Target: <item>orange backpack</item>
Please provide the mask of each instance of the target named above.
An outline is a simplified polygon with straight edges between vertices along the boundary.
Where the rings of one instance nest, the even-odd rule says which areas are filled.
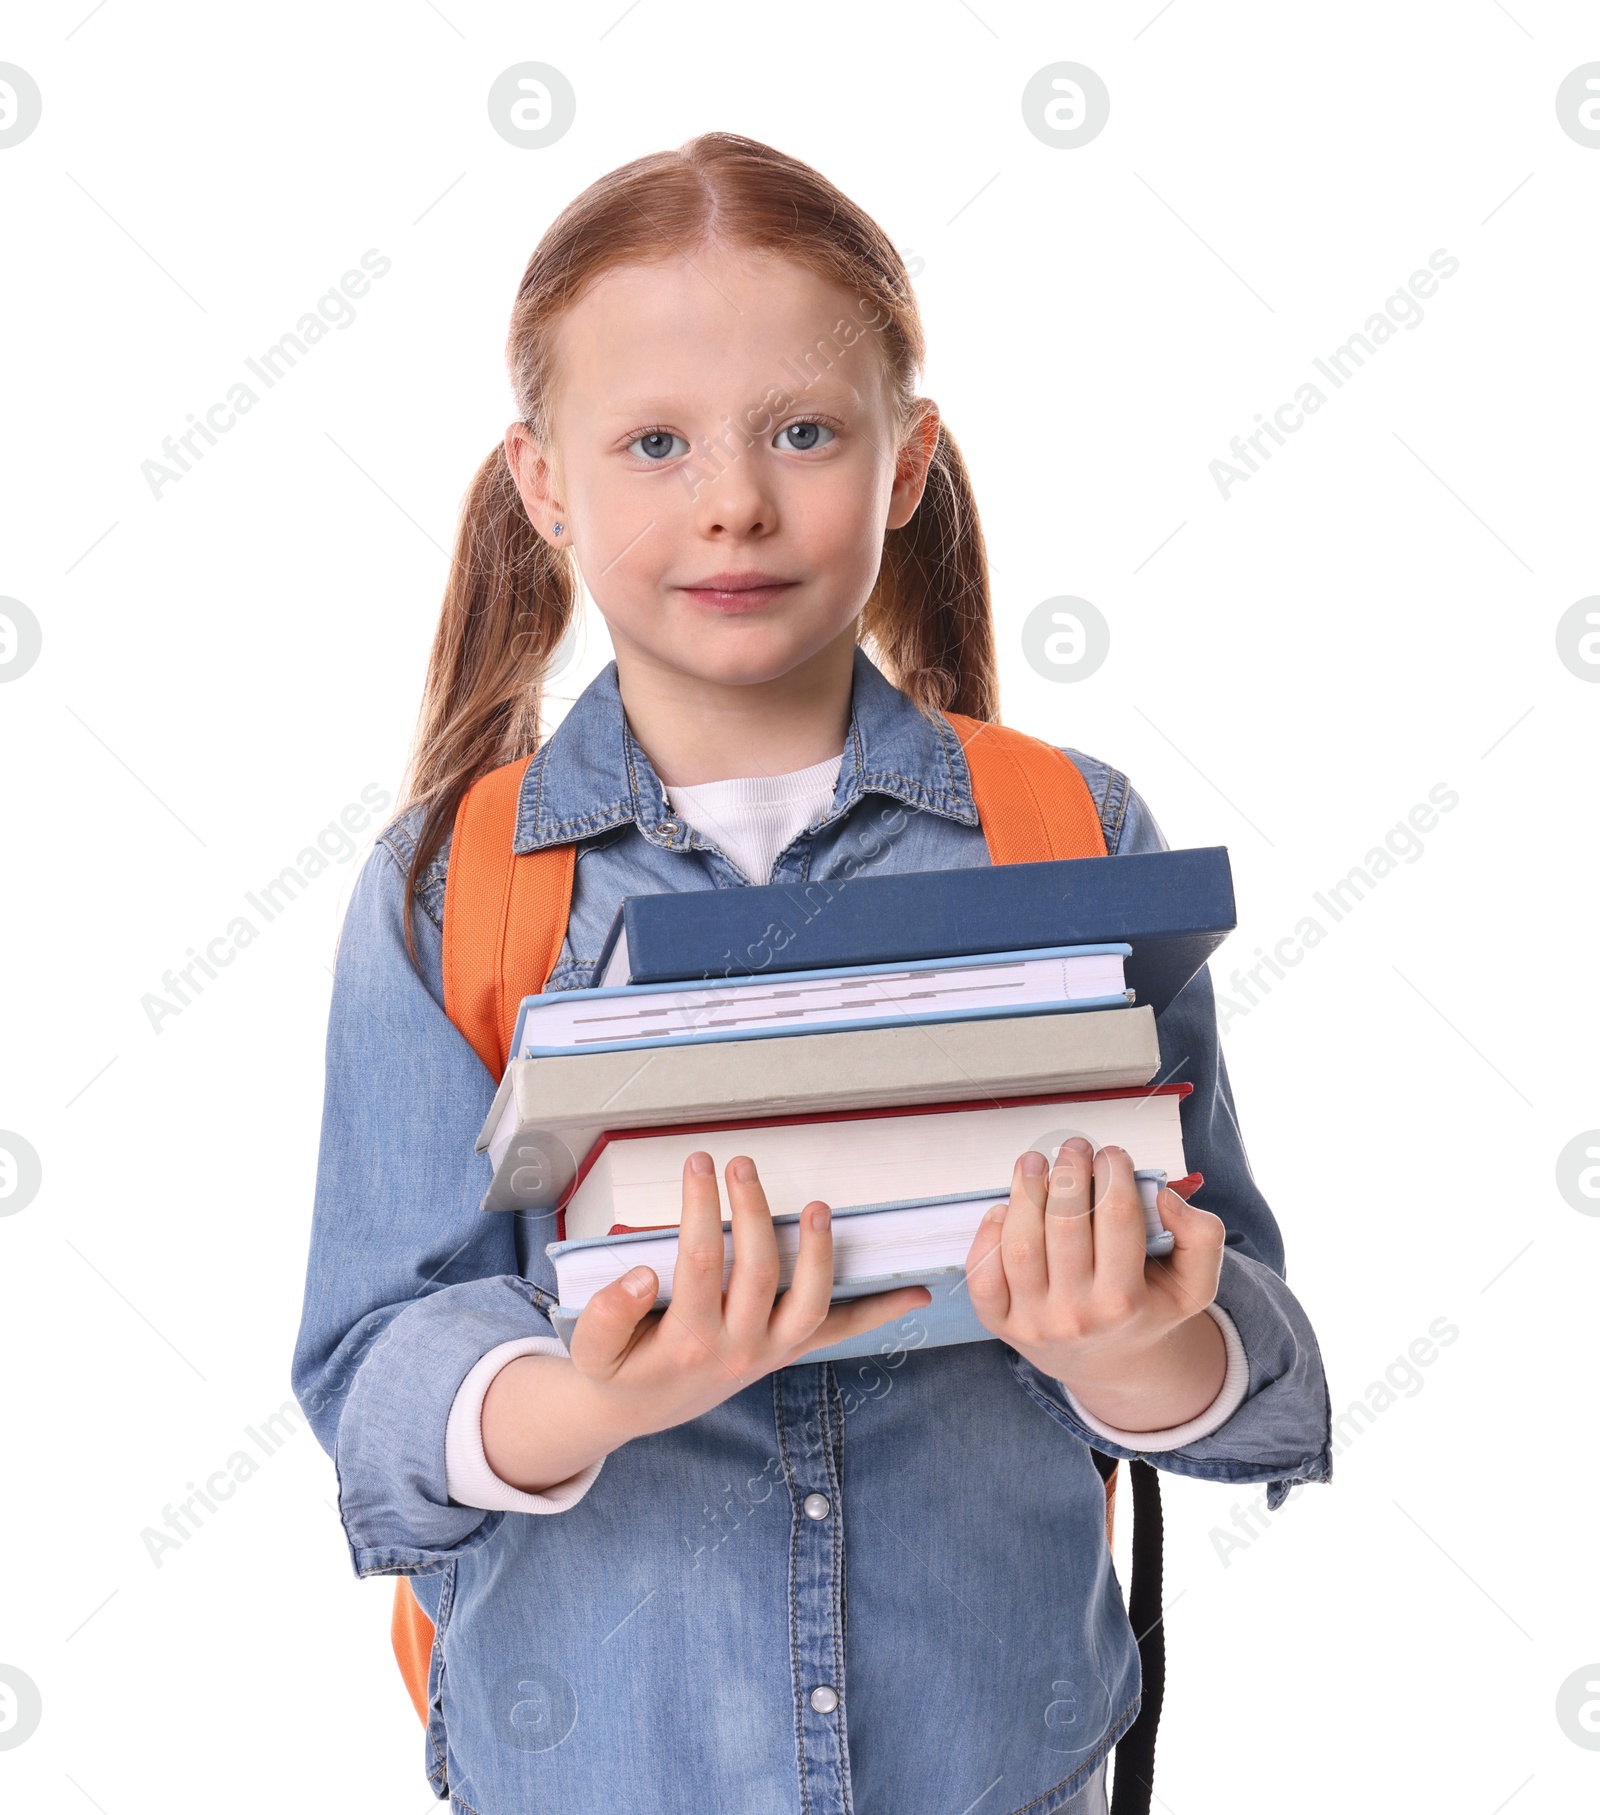
[[[489,771],[471,786],[458,806],[448,860],[443,923],[443,982],[446,1011],[497,1081],[504,1072],[518,1008],[524,997],[542,992],[560,957],[568,920],[576,847],[568,843],[516,855],[512,849],[522,782],[530,756]],[[993,864],[1108,855],[1098,811],[1080,771],[1059,749],[1025,734],[959,714],[945,713],[967,756],[975,803]],[[412,1593],[408,1577],[397,1578],[391,1630],[395,1653],[417,1713],[426,1722],[434,1626]],[[1111,1544],[1116,1483],[1116,1463],[1095,1453],[1105,1481],[1107,1541]]]

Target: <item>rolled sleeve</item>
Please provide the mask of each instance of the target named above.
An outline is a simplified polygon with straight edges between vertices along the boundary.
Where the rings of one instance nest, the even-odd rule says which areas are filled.
[[[581,1500],[602,1470],[603,1456],[563,1481],[536,1493],[518,1489],[495,1474],[485,1455],[481,1424],[483,1403],[491,1382],[508,1363],[527,1355],[566,1356],[567,1350],[558,1337],[517,1339],[497,1346],[482,1357],[469,1372],[451,1403],[446,1432],[446,1476],[449,1498],[457,1505],[530,1514],[548,1514],[569,1510]]]
[[[1125,1442],[1087,1423],[1062,1385],[1013,1351],[1009,1363],[1023,1388],[1050,1416],[1097,1450],[1127,1459],[1144,1460],[1170,1472],[1223,1483],[1268,1482],[1270,1507],[1275,1510],[1296,1482],[1329,1480],[1331,1473],[1328,1394],[1316,1341],[1305,1313],[1278,1275],[1262,1264],[1236,1252],[1225,1250],[1216,1302],[1234,1324],[1248,1370],[1246,1391],[1233,1413],[1208,1433],[1171,1447],[1146,1448],[1138,1434],[1124,1433]]]
[[[489,1538],[499,1518],[482,1508],[451,1504],[445,1444],[452,1404],[469,1374],[489,1352],[530,1335],[555,1336],[547,1320],[527,1301],[516,1279],[494,1279],[448,1287],[404,1307],[389,1324],[386,1338],[368,1353],[354,1379],[339,1420],[334,1456],[340,1483],[340,1509],[358,1574],[411,1573],[436,1568],[450,1556]]]
[[[1064,1388],[1065,1401],[1081,1423],[1095,1432],[1098,1437],[1145,1454],[1188,1446],[1219,1429],[1232,1416],[1247,1395],[1249,1381],[1248,1364],[1236,1326],[1226,1312],[1214,1303],[1205,1308],[1222,1333],[1226,1357],[1224,1379],[1212,1403],[1183,1424],[1156,1431],[1130,1432],[1106,1424],[1095,1418],[1069,1390]]]

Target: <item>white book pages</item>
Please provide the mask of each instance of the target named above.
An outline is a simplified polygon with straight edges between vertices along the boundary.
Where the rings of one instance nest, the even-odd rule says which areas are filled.
[[[831,1224],[835,1286],[903,1271],[919,1271],[963,1265],[986,1208],[1005,1197],[1004,1191],[955,1202],[836,1216]],[[565,1309],[581,1310],[596,1293],[641,1263],[654,1269],[661,1285],[656,1304],[670,1303],[679,1240],[675,1233],[655,1239],[580,1249],[556,1256],[559,1301]],[[780,1222],[774,1228],[779,1258],[778,1290],[791,1286],[801,1241],[798,1222]],[[725,1249],[722,1288],[727,1289],[734,1258],[731,1228],[724,1230]]]
[[[985,963],[919,964],[884,972],[809,977],[803,974],[606,996],[587,990],[566,991],[526,1012],[516,1056],[529,1058],[542,1048],[586,1050],[623,1041],[677,1039],[690,1043],[704,1038],[792,1031],[804,1027],[843,1027],[886,1016],[929,1017],[983,1013],[1000,1014],[1026,1007],[1099,1000],[1124,994],[1123,953],[1001,959]]]
[[[847,1119],[617,1136],[608,1139],[566,1205],[565,1234],[568,1239],[606,1234],[615,1223],[637,1228],[678,1224],[682,1216],[682,1167],[689,1153],[703,1149],[713,1157],[727,1217],[726,1165],[740,1153],[753,1159],[772,1214],[797,1212],[815,1198],[835,1205],[872,1203],[987,1189],[997,1179],[1009,1180],[1017,1157],[1030,1146],[1052,1151],[1065,1139],[1080,1133],[1096,1147],[1111,1144],[1127,1149],[1136,1168],[1161,1168],[1173,1179],[1185,1174],[1177,1093],[1138,1093],[1130,1096],[854,1117]]]
[[[596,981],[598,987],[609,987],[626,985],[629,981],[630,969],[626,925],[619,932],[603,973]]]

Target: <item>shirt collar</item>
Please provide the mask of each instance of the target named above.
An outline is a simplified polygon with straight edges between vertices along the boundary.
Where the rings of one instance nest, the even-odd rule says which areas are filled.
[[[514,851],[520,854],[550,845],[575,842],[632,821],[650,842],[673,849],[687,845],[691,831],[674,816],[654,768],[626,722],[614,659],[591,682],[529,763],[520,794]],[[823,826],[843,815],[867,791],[889,795],[915,808],[969,826],[979,825],[967,763],[955,732],[943,715],[925,716],[908,696],[892,685],[858,644],[854,649],[851,714],[833,805]]]

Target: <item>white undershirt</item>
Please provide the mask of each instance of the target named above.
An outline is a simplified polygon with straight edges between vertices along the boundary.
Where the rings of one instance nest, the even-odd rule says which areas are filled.
[[[665,793],[673,811],[734,862],[753,884],[766,885],[776,856],[803,830],[824,815],[833,802],[843,753],[811,766],[784,774],[731,779],[687,786],[665,785]]]
[[[767,884],[774,860],[800,832],[822,817],[833,802],[843,753],[799,771],[664,788],[672,810],[729,858],[754,885]],[[604,1457],[540,1493],[526,1493],[499,1479],[486,1464],[481,1433],[482,1403],[491,1381],[506,1364],[524,1355],[566,1356],[565,1346],[553,1336],[523,1338],[497,1346],[482,1357],[461,1383],[448,1416],[445,1446],[447,1493],[454,1504],[490,1510],[545,1514],[567,1511],[584,1497],[601,1470]],[[1184,1425],[1160,1432],[1127,1433],[1099,1423],[1062,1387],[1074,1413],[1092,1430],[1127,1449],[1148,1453],[1195,1442],[1226,1422],[1247,1395],[1248,1367],[1241,1341],[1228,1314],[1215,1305],[1207,1307],[1224,1333],[1228,1372],[1213,1405]]]

